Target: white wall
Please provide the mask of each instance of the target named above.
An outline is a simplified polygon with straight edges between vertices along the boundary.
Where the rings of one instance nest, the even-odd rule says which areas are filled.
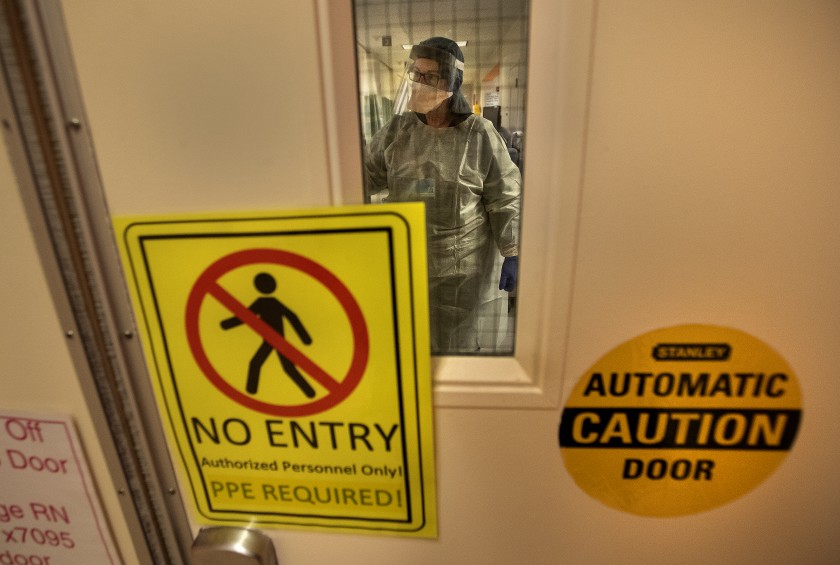
[[[592,505],[574,488],[565,472],[561,478],[566,512],[562,522],[574,562],[602,562],[610,555],[638,556],[638,562],[827,563],[840,560],[836,523],[840,522],[840,490],[835,479],[840,468],[840,420],[838,416],[840,340],[840,133],[840,4],[833,1],[603,1],[597,15],[577,266],[566,383],[568,388],[598,357],[625,340],[650,329],[684,323],[704,323],[737,327],[769,343],[791,364],[803,387],[803,422],[798,440],[785,463],[759,489],[719,510],[679,520],[636,520]]]
[[[113,214],[307,206],[329,204],[324,122],[314,2],[173,2],[157,0],[127,5],[103,0],[62,3],[104,183]]]

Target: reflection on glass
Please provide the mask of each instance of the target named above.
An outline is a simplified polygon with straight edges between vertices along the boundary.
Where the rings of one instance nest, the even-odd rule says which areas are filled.
[[[504,355],[513,353],[516,290],[518,263],[526,57],[527,1],[477,0],[472,2],[355,0],[364,140],[366,197],[371,203],[418,201],[426,204],[432,353],[440,355]]]

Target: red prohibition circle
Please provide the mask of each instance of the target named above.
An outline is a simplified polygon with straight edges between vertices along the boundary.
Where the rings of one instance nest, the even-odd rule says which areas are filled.
[[[217,389],[238,404],[265,414],[280,416],[307,416],[322,412],[337,405],[351,394],[363,376],[369,356],[369,338],[365,321],[361,309],[347,287],[331,272],[319,264],[303,256],[283,250],[260,248],[239,251],[221,258],[209,266],[199,277],[189,294],[186,310],[186,333],[191,352],[202,372]],[[329,290],[338,301],[347,316],[353,335],[353,353],[350,365],[342,380],[334,379],[314,362],[286,341],[218,284],[219,279],[229,271],[252,264],[275,264],[294,268],[310,276]],[[229,384],[213,367],[202,344],[199,328],[199,313],[204,300],[209,296],[213,296],[300,368],[330,391],[327,395],[311,402],[297,405],[272,404],[248,395]]]

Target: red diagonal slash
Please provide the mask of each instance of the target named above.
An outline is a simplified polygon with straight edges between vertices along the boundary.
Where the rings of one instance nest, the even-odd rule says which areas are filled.
[[[242,322],[250,327],[284,356],[292,361],[325,388],[332,392],[341,384],[314,362],[305,355],[224,289],[215,282],[206,289],[209,294],[214,297],[236,316]]]
[[[369,353],[369,335],[362,311],[349,289],[329,270],[309,258],[283,250],[262,248],[238,251],[218,259],[199,276],[188,297],[185,315],[186,338],[196,363],[207,378],[219,391],[241,405],[267,414],[289,417],[312,415],[334,407],[348,397],[359,383],[366,370]],[[312,282],[323,286],[339,303],[349,323],[353,340],[353,348],[349,366],[342,380],[336,379],[259,318],[218,283],[226,273],[255,264],[279,265],[297,270],[311,277]],[[210,295],[275,348],[280,353],[298,366],[329,392],[305,404],[275,404],[245,393],[230,384],[213,366],[202,343],[199,327],[199,315],[204,299]]]

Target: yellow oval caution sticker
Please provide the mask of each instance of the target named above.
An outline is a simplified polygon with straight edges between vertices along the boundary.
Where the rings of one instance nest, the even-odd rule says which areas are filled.
[[[760,484],[778,467],[793,446],[801,420],[801,395],[797,379],[784,359],[767,344],[739,330],[705,325],[685,325],[652,331],[619,345],[596,362],[579,380],[564,407],[559,430],[561,451],[567,470],[585,492],[611,507],[642,516],[663,517],[691,514],[712,509],[740,497]]]

